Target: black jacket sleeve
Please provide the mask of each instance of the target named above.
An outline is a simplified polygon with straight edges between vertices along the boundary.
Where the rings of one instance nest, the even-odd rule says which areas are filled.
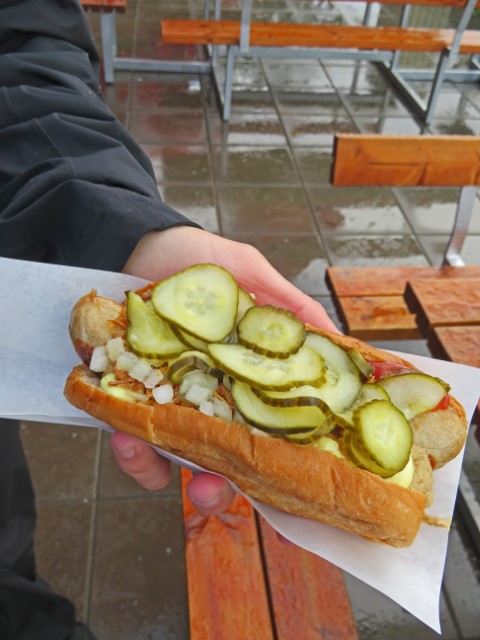
[[[146,232],[183,224],[195,225],[161,201],[149,159],[108,109],[101,96],[98,81],[98,55],[79,0],[1,0],[0,5],[0,255],[36,261],[43,261],[120,271],[138,241]]]

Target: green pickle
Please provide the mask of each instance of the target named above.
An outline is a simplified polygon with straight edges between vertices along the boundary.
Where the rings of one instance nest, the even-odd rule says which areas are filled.
[[[186,373],[198,369],[217,378],[219,381],[223,381],[224,372],[216,368],[212,360],[204,353],[200,351],[184,351],[181,355],[169,362],[169,366],[167,374],[171,381],[175,384],[179,384],[182,380]]]
[[[232,275],[221,267],[210,264],[198,264],[179,272],[156,285],[152,292],[152,303],[157,314],[180,329],[205,342],[220,342],[229,335],[234,328],[238,309],[239,289]]]
[[[304,324],[290,311],[269,305],[257,306],[249,308],[237,326],[238,341],[245,346],[260,354],[275,358],[285,358],[297,352],[304,343],[306,335]]]
[[[239,344],[220,344],[209,344],[209,354],[217,366],[234,378],[260,389],[271,390],[287,390],[295,386],[310,383],[314,384],[322,380],[324,367],[322,359],[311,349],[304,346],[295,354],[285,359],[276,359],[261,355]]]
[[[140,357],[161,359],[176,356],[188,348],[175,335],[169,325],[156,314],[150,301],[145,302],[139,295],[132,291],[127,291],[127,319],[128,323],[126,340],[131,350]]]
[[[349,356],[354,363],[358,368],[364,380],[368,380],[372,376],[373,368],[364,357],[357,349],[352,349],[347,352]]]
[[[232,395],[237,409],[248,423],[273,435],[279,435],[308,434],[322,425],[327,417],[317,406],[280,408],[267,405],[257,396],[247,384],[235,380],[232,387]]]
[[[322,358],[326,366],[326,382],[319,389],[321,398],[335,414],[341,413],[350,408],[357,399],[360,393],[362,385],[360,371],[343,348],[336,344],[326,337],[308,331],[305,342],[305,346],[310,347]]]
[[[356,429],[355,437],[375,463],[389,472],[397,473],[403,469],[408,461],[413,443],[413,434],[411,426],[402,412],[389,401],[385,400],[374,400],[361,406],[354,414],[354,421]]]
[[[423,373],[413,372],[392,376],[379,380],[378,384],[384,388],[388,394],[392,403],[402,411],[408,420],[420,413],[433,409],[442,399],[449,390],[449,386],[441,380]]]
[[[355,429],[354,416],[354,412],[361,406],[373,400],[389,400],[389,397],[386,391],[380,385],[373,383],[364,383],[361,388],[360,394],[354,404],[345,412],[336,414],[337,424],[345,428]]]

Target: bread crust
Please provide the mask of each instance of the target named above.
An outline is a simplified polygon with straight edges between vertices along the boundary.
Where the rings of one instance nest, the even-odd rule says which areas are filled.
[[[408,546],[413,542],[423,518],[426,497],[421,493],[390,484],[374,474],[354,468],[346,461],[316,447],[303,447],[278,438],[271,438],[257,433],[244,425],[204,415],[195,409],[171,404],[153,405],[126,402],[102,391],[98,385],[98,378],[84,365],[79,365],[69,374],[64,393],[72,404],[111,426],[195,463],[206,469],[225,476],[247,495],[285,511],[344,529],[376,542],[398,547]]]

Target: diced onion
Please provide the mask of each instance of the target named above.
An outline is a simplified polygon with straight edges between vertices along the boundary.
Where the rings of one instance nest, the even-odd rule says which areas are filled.
[[[208,400],[202,400],[200,403],[199,408],[200,412],[204,414],[209,416],[213,416],[214,414],[214,403]]]
[[[139,358],[135,363],[129,370],[129,375],[133,378],[141,382],[151,373],[152,369],[151,365],[143,358]]]
[[[151,370],[151,371],[146,377],[143,381],[144,386],[147,388],[152,389],[158,385],[162,381],[164,377],[162,371],[156,368]]]
[[[164,404],[168,403],[172,401],[174,397],[174,390],[172,385],[168,384],[165,384],[160,386],[153,389],[152,394],[156,402],[160,404]]]
[[[128,372],[138,360],[138,356],[130,352],[126,351],[120,355],[116,362],[117,369],[126,371]]]
[[[232,420],[232,410],[226,402],[221,400],[217,398],[213,398],[213,403],[214,415],[225,420],[230,421]]]
[[[90,364],[90,369],[95,372],[102,372],[106,369],[108,362],[107,350],[105,346],[98,346],[93,349]]]
[[[180,393],[185,396],[194,383],[202,387],[208,388],[212,392],[216,390],[218,386],[218,380],[214,377],[198,369],[186,373],[183,378],[180,387]]]
[[[112,363],[116,363],[117,360],[120,355],[125,352],[125,345],[123,339],[120,337],[110,339],[107,343],[106,346],[107,353],[109,358]]]
[[[198,407],[203,400],[207,400],[211,398],[211,391],[209,388],[203,387],[196,383],[193,383],[185,395],[186,400],[187,400]]]
[[[236,422],[242,424],[248,424],[241,414],[236,410],[235,410],[233,418],[235,423]]]

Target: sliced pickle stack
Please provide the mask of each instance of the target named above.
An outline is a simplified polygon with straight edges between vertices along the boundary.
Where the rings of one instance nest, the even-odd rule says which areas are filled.
[[[247,424],[272,436],[285,438],[299,445],[314,445],[347,459],[350,463],[386,478],[394,477],[411,463],[412,431],[409,420],[418,413],[434,408],[448,391],[447,385],[438,379],[408,370],[404,373],[374,381],[371,366],[356,349],[348,351],[324,336],[305,330],[305,325],[290,311],[269,305],[259,307],[252,296],[239,286],[228,271],[213,264],[199,264],[184,270],[157,284],[146,301],[134,292],[127,292],[127,346],[138,356],[149,359],[151,363],[167,362],[166,378],[173,384],[180,384],[187,373],[198,370],[214,378],[227,389],[236,410]]]

